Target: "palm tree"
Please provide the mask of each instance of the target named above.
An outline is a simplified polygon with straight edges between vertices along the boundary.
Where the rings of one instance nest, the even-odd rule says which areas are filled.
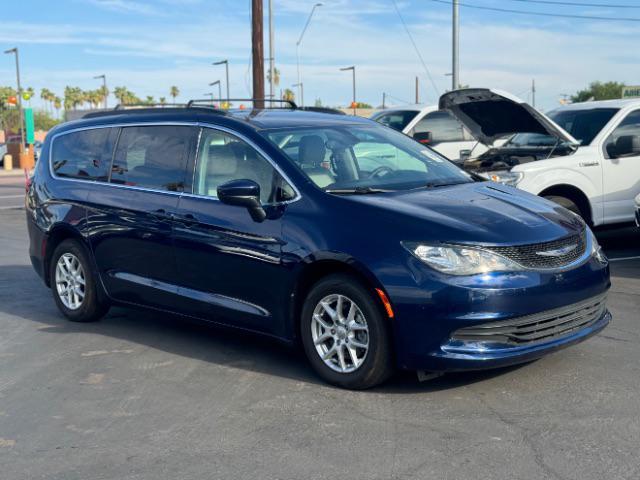
[[[145,103],[150,104],[156,103],[153,96],[146,96],[146,98]]]
[[[166,98],[164,97],[159,97],[159,102],[162,106],[166,105]]]
[[[62,105],[62,101],[60,97],[56,96],[54,96],[52,101],[53,105],[56,110],[57,115],[59,118],[59,112]]]
[[[116,87],[114,90],[114,95],[118,100],[120,104],[125,104],[126,102],[127,91],[126,87],[122,86],[120,87]]]
[[[273,83],[275,87],[278,87],[280,83],[280,73],[279,69],[274,67],[274,78]],[[267,73],[266,78],[267,76],[267,81],[270,81],[270,72],[271,71],[267,70]]]
[[[286,88],[283,93],[282,95],[282,99],[286,101],[295,101],[295,95],[293,91],[291,89],[287,88]]]
[[[170,89],[170,95],[173,99],[173,103],[175,104],[175,100],[178,95],[179,97],[180,92],[178,87],[176,86],[171,86]]]

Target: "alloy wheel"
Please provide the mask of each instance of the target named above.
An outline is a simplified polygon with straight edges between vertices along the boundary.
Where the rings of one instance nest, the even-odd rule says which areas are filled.
[[[60,256],[56,265],[55,276],[55,283],[58,296],[65,307],[71,310],[76,310],[81,307],[85,296],[85,274],[81,262],[76,256],[71,253],[65,253]]]

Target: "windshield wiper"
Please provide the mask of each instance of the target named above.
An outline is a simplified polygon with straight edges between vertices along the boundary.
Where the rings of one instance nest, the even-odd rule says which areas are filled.
[[[440,183],[436,182],[428,183],[419,188],[433,188],[451,186],[469,183],[473,183],[471,182],[462,181],[460,182],[442,182]]]
[[[328,189],[324,192],[335,194],[369,194],[384,193],[393,191],[394,190],[383,189],[368,187],[359,187],[352,188],[332,189]]]

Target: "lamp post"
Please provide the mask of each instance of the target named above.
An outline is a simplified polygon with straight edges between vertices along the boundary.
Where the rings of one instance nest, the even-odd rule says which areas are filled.
[[[211,98],[212,104],[214,101],[214,93],[212,92],[208,92],[210,93],[205,93],[202,95],[206,96],[210,96]]]
[[[316,3],[313,7],[305,24],[298,40],[296,43],[296,50],[297,72],[297,84],[301,86],[302,84],[300,69],[299,48],[304,35],[308,27],[316,8],[323,6],[323,3]],[[299,96],[301,101],[299,105],[304,106],[303,100],[301,92],[298,92],[301,94]]]
[[[292,87],[294,88],[298,88],[298,90],[300,93],[300,104],[303,105],[303,98],[304,92],[303,83],[301,82],[302,83],[293,84]]]
[[[351,70],[352,72],[352,80],[353,86],[352,84],[353,92],[353,99],[352,104],[353,110],[353,114],[356,115],[356,87],[355,66],[349,66],[351,67],[340,68],[340,71],[347,71]]]
[[[107,75],[103,74],[101,75],[95,76],[92,78],[97,79],[102,79],[103,81],[103,88],[105,93],[104,100],[104,108],[107,109],[107,102],[108,92],[106,82],[106,76]]]
[[[216,81],[211,83],[210,82],[209,86],[215,86],[217,83],[218,87],[218,93],[219,103],[223,102],[222,101],[221,94],[221,81],[219,80]]]
[[[22,91],[20,81],[19,59],[19,55],[18,48],[14,46],[14,48],[4,51],[5,54],[15,54],[16,71],[17,85],[17,96],[19,112],[20,122],[20,131],[21,141],[19,149],[20,155],[21,157],[24,153],[25,141],[25,127],[24,114],[22,104]]]
[[[226,73],[226,93],[227,105],[229,102],[230,97],[229,88],[229,63],[228,59],[225,59],[225,60],[214,62],[213,65],[220,65],[224,64],[225,65]]]

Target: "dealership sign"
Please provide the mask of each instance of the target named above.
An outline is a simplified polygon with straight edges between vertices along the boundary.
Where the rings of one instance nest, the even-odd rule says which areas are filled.
[[[640,86],[625,86],[627,87],[623,87],[622,94],[622,98],[636,98],[640,97]]]

